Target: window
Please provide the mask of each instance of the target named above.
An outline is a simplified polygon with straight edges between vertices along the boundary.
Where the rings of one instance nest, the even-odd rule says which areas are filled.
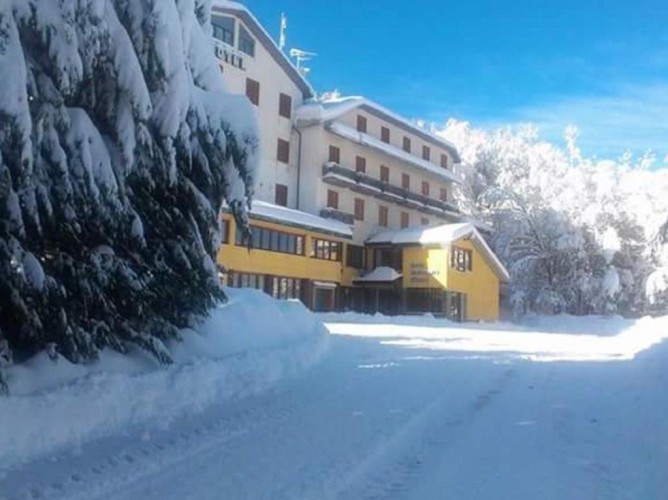
[[[410,188],[410,176],[407,174],[403,173],[402,176],[402,188],[409,190]]]
[[[441,159],[440,163],[441,167],[447,169],[448,167],[448,156],[444,154],[441,154]]]
[[[346,266],[357,269],[364,269],[364,247],[350,244],[347,245]]]
[[[390,129],[386,127],[382,127],[381,130],[381,141],[385,143],[390,143]]]
[[[228,273],[228,286],[235,288],[252,288],[262,290],[265,288],[265,276],[256,274],[234,272],[233,270]]]
[[[255,226],[251,226],[251,238],[252,248],[261,250],[298,255],[304,255],[304,236],[287,233],[280,231]],[[237,228],[236,239],[236,245],[243,245],[243,233]]]
[[[365,204],[364,200],[359,198],[355,198],[354,203],[354,216],[355,220],[362,221],[364,220],[365,214]]]
[[[259,106],[260,98],[260,83],[250,78],[246,78],[246,95],[253,105]]]
[[[329,208],[338,209],[339,207],[339,193],[335,191],[331,190],[327,190],[327,207]]]
[[[269,291],[273,298],[284,300],[293,299],[301,299],[302,295],[303,285],[302,280],[298,279],[272,276],[269,279],[270,283]]]
[[[289,142],[279,138],[277,144],[277,161],[284,163],[289,163],[290,157],[290,144]]]
[[[367,118],[361,115],[357,115],[357,130],[362,133],[366,133],[367,131]]]
[[[378,222],[379,226],[386,227],[388,226],[388,208],[385,206],[379,206]]]
[[[311,257],[317,259],[323,260],[338,261],[340,262],[342,258],[342,244],[338,242],[313,238],[311,248]]]
[[[234,46],[235,32],[235,22],[233,18],[220,16],[212,16],[213,37],[220,41],[232,46]]]
[[[239,50],[247,54],[252,57],[256,56],[255,55],[255,41],[249,33],[244,26],[240,25],[239,38]]]
[[[410,223],[410,219],[409,214],[408,212],[401,212],[400,220],[401,226],[402,229],[408,227]]]
[[[444,202],[448,200],[448,196],[447,189],[445,188],[440,188],[440,195],[439,199]]]
[[[281,93],[279,97],[279,116],[289,119],[291,118],[292,106],[292,97],[288,95]]]
[[[429,196],[430,192],[430,186],[428,182],[427,181],[423,181],[421,187],[421,191],[424,196]]]
[[[409,137],[403,137],[403,150],[406,152],[410,153],[411,151],[411,141]]]
[[[426,226],[430,225],[428,224],[430,223],[428,218],[423,218],[425,217],[421,218],[421,225]]]
[[[422,151],[422,158],[425,160],[430,161],[430,148],[427,146],[423,146]]]
[[[458,247],[452,247],[451,263],[451,267],[458,271],[463,272],[472,271],[472,250],[463,249]]]
[[[280,184],[276,184],[275,189],[275,204],[282,206],[287,207],[288,203],[288,186]]]
[[[381,182],[389,183],[389,169],[387,166],[381,165],[380,170],[380,178]]]
[[[331,162],[339,164],[340,162],[340,150],[338,147],[330,145],[329,148],[329,162]]]
[[[367,172],[366,171],[366,159],[363,157],[357,156],[356,159],[356,172],[363,173]]]
[[[229,221],[225,219],[221,219],[220,223],[221,241],[224,245],[229,243],[230,223]]]

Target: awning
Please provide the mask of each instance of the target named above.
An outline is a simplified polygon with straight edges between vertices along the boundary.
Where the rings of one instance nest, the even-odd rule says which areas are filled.
[[[378,284],[391,284],[402,278],[402,274],[389,267],[378,267],[361,277],[354,279],[354,283],[365,284],[373,283]]]

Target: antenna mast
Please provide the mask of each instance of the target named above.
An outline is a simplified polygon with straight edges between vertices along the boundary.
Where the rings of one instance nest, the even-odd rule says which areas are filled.
[[[287,28],[288,26],[287,21],[287,17],[285,13],[282,13],[281,16],[280,30],[279,45],[280,50],[283,51],[285,47],[286,43]]]

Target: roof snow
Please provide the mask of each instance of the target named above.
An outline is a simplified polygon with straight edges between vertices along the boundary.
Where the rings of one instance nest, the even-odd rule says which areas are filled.
[[[402,275],[390,267],[381,267],[376,268],[372,271],[354,280],[357,283],[361,282],[372,283],[391,283],[396,281],[402,277]]]
[[[318,231],[349,239],[353,236],[351,226],[335,220],[329,219],[308,213],[258,200],[253,202],[250,213],[251,217],[257,217],[286,224]]]
[[[319,100],[311,99],[296,110],[296,123],[305,122],[330,122],[337,119],[355,109],[362,108],[401,127],[410,131],[423,139],[447,150],[453,155],[455,163],[459,163],[461,159],[454,144],[441,137],[435,135],[414,123],[378,104],[362,96],[353,96],[343,97],[336,95]]]
[[[267,50],[295,82],[306,97],[314,97],[316,93],[314,89],[292,62],[279,47],[276,42],[254,15],[248,8],[239,2],[227,0],[213,0],[212,5],[215,14],[215,9],[233,13],[240,17]]]
[[[384,231],[368,239],[367,244],[415,245],[430,246],[442,246],[449,245],[462,239],[471,239],[488,263],[502,281],[507,282],[511,279],[508,271],[495,254],[472,223],[458,223],[427,227],[418,227],[395,230]]]

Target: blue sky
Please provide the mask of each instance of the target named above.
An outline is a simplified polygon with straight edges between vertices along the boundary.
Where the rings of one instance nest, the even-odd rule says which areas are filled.
[[[281,11],[289,15],[288,45],[319,53],[312,63],[311,81],[319,92],[336,89],[345,94],[363,94],[411,118],[420,118],[440,123],[451,117],[468,120],[479,126],[493,126],[511,123],[533,122],[540,126],[542,137],[559,142],[565,125],[573,123],[580,127],[581,146],[585,153],[616,157],[628,149],[639,153],[651,147],[662,160],[668,153],[668,5],[665,0],[511,0],[503,2],[496,0],[449,1],[445,0],[382,1],[340,0],[246,0],[246,4],[274,36],[278,34]]]

